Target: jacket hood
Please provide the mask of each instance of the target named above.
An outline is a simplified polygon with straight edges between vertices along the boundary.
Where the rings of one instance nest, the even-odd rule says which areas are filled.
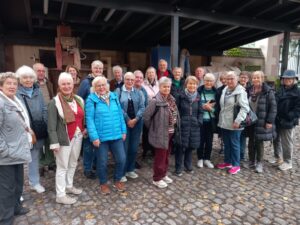
[[[239,84],[238,84],[233,91],[231,95],[237,95],[244,91],[245,91],[244,87],[243,87]],[[228,86],[226,86],[223,91],[224,92],[226,92],[228,88]]]

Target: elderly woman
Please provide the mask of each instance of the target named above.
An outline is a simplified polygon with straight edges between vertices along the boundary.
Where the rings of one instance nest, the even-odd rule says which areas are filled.
[[[184,84],[185,82],[183,77],[182,76],[182,69],[179,67],[174,67],[173,70],[173,74],[171,90],[171,95],[176,99],[184,89]]]
[[[72,76],[68,73],[64,72],[59,75],[58,82],[59,92],[48,105],[48,129],[50,145],[50,149],[53,150],[56,160],[57,169],[56,170],[56,202],[69,205],[75,203],[76,199],[68,196],[67,193],[78,195],[82,193],[82,189],[75,188],[73,184],[73,180],[81,147],[83,135],[87,132],[84,128],[84,102],[82,98],[72,93],[74,85]]]
[[[192,164],[192,150],[199,148],[200,144],[200,127],[202,124],[202,120],[203,112],[200,99],[200,96],[197,91],[198,83],[198,79],[194,76],[187,76],[185,83],[185,89],[179,95],[176,101],[178,109],[180,114],[181,120],[181,145],[176,148],[175,155],[175,174],[181,177],[183,168],[182,169],[183,160],[186,172],[189,173],[193,171]]]
[[[138,177],[138,175],[135,171],[135,164],[138,147],[142,130],[142,124],[143,126],[142,120],[143,114],[145,109],[144,96],[142,91],[134,88],[135,79],[135,75],[131,72],[127,72],[124,76],[124,84],[121,88],[116,90],[117,95],[118,95],[123,112],[124,117],[127,127],[127,136],[125,142],[126,160],[126,164],[124,170],[124,176],[122,179],[123,183],[127,181],[126,177],[134,179]]]
[[[149,130],[149,143],[155,148],[155,152],[153,168],[154,172],[153,179],[153,184],[159,188],[165,188],[174,181],[167,176],[167,171],[169,163],[169,156],[171,151],[172,145],[172,140],[177,126],[175,125],[180,125],[180,120],[178,111],[175,100],[170,94],[172,80],[166,77],[162,77],[159,81],[159,92],[149,103],[144,114],[144,122],[146,126]],[[180,143],[180,133],[178,130],[175,140]]]
[[[32,160],[29,164],[28,171],[29,182],[31,189],[38,193],[42,193],[46,190],[40,183],[39,165],[40,155],[42,153],[45,139],[48,135],[47,130],[47,110],[42,93],[39,87],[35,82],[37,78],[35,73],[33,69],[27,66],[22,66],[16,71],[16,75],[19,79],[19,87],[17,93],[18,98],[20,99],[24,106],[27,110],[30,120],[31,126],[37,138],[37,142],[33,146],[31,150],[31,154]]]
[[[109,86],[105,77],[96,77],[92,83],[92,92],[89,96],[86,102],[86,123],[89,137],[96,149],[97,163],[97,172],[100,183],[100,192],[105,195],[110,194],[110,189],[107,183],[107,173],[108,151],[112,152],[115,162],[116,168],[114,174],[114,187],[119,191],[124,191],[125,187],[123,182],[120,182],[124,172],[125,160],[124,142],[126,138],[126,127],[121,107],[118,98],[115,93],[109,91]]]
[[[220,100],[220,110],[218,126],[222,129],[222,133],[224,144],[224,163],[217,164],[217,168],[222,169],[229,168],[228,172],[231,174],[237,174],[240,170],[240,135],[243,128],[240,127],[240,123],[246,118],[247,112],[249,112],[249,105],[246,91],[242,86],[238,84],[238,78],[237,74],[233,71],[229,71],[226,76],[227,82],[227,86],[223,90]],[[238,105],[240,109],[236,117],[234,115],[234,109],[235,105]]]
[[[146,69],[145,79],[143,85],[143,86],[147,93],[148,99],[147,97],[148,101],[147,104],[159,91],[159,87],[157,79],[156,70],[154,67],[148,67],[147,71]],[[142,138],[143,148],[142,157],[145,158],[146,158],[147,154],[149,151],[154,155],[154,151],[153,146],[150,145],[148,139],[148,130],[144,123],[143,127],[143,131]]]
[[[249,90],[249,103],[251,108],[256,114],[259,120],[247,130],[249,135],[249,142],[248,146],[249,156],[249,168],[255,168],[256,172],[260,173],[264,172],[263,171],[264,141],[272,140],[276,137],[276,132],[274,124],[277,111],[276,106],[277,108],[274,92],[264,81],[264,73],[261,71],[255,71],[252,75],[252,85]]]
[[[215,76],[211,73],[207,73],[204,77],[204,84],[198,88],[198,92],[200,96],[201,100],[201,104],[204,112],[203,115],[203,123],[201,127],[200,144],[199,148],[197,149],[197,153],[198,159],[197,165],[200,169],[204,165],[210,168],[215,168],[211,161],[211,157],[213,137],[214,132],[216,132],[216,113],[215,115],[216,109],[216,95],[217,91],[214,86],[215,82]]]
[[[72,65],[68,65],[66,68],[66,69],[65,73],[66,72],[70,74],[71,74],[72,78],[73,78],[74,86],[73,92],[76,93],[78,92],[78,90],[80,83],[80,72],[78,68],[76,66]]]
[[[84,176],[88,179],[97,179],[96,175],[93,170],[92,170],[95,165],[95,163],[96,153],[92,143],[88,136],[87,136],[83,138],[83,158]],[[87,75],[87,76],[80,84],[77,94],[85,101],[89,95],[92,84],[93,79],[99,76],[103,76],[103,70],[104,66],[102,62],[98,60],[96,60],[91,63],[91,73]]]
[[[16,96],[18,85],[17,77],[11,71],[6,73],[0,73],[0,224],[13,224],[14,215],[23,215],[29,212],[29,209],[23,207],[20,201],[20,198],[23,190],[24,176],[23,164],[31,161],[31,156],[30,152],[32,139],[29,133],[30,129],[30,121],[25,108],[18,98]]]
[[[247,71],[241,71],[240,75],[239,76],[239,84],[244,87],[247,93],[251,85],[249,81],[250,73]],[[240,160],[242,163],[245,161],[245,157],[246,139],[246,130],[248,129],[244,129],[241,134],[240,143]]]
[[[298,78],[294,70],[286,70],[281,77],[281,85],[279,89],[276,93],[277,109],[276,123],[278,135],[274,142],[274,158],[272,163],[277,163],[282,161],[281,154],[283,158],[283,164],[279,165],[279,169],[283,171],[287,170],[292,169],[292,157],[293,153],[294,143],[295,126],[299,124],[300,110],[300,91],[297,85]]]

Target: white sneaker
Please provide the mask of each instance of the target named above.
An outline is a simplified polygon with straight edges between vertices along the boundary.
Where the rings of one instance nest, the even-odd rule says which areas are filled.
[[[126,177],[128,177],[134,179],[138,178],[138,174],[133,171],[132,172],[128,172],[126,173]]]
[[[29,187],[31,188],[29,189],[36,191],[37,193],[41,193],[45,192],[45,188],[40,184],[38,184],[34,186]]]
[[[163,181],[168,184],[172,183],[173,181],[170,177],[166,176],[163,178]]]
[[[126,176],[123,176],[120,181],[121,182],[125,183],[126,181],[127,183],[127,179]]]
[[[157,181],[153,181],[153,184],[159,188],[166,188],[168,185],[165,181],[161,180]]]
[[[66,193],[67,193],[70,194],[68,193],[72,194],[77,195],[81,194],[83,190],[78,188],[72,187],[70,188],[66,188]]]
[[[61,204],[70,205],[76,203],[77,200],[74,198],[69,197],[69,196],[66,195],[61,197],[56,197],[56,202]]]
[[[24,200],[23,196],[21,196],[20,199],[21,202],[25,201]]]
[[[197,165],[199,168],[203,168],[203,160],[198,160]]]
[[[287,170],[292,169],[292,163],[287,163],[286,162],[282,163],[279,167],[279,169],[283,171]]]
[[[269,163],[274,164],[278,164],[279,165],[283,163],[283,160],[280,158],[273,157],[267,161],[269,161]]]
[[[210,160],[204,160],[204,165],[208,167],[209,168],[214,168],[214,166],[211,162]]]

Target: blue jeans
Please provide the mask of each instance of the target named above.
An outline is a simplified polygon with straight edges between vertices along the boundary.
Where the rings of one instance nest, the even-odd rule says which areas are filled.
[[[31,150],[31,154],[32,160],[29,164],[28,171],[29,182],[31,186],[36,186],[34,185],[40,184],[39,164],[40,156],[40,155],[42,152],[43,151],[44,139],[40,139],[38,140],[37,140],[36,144],[34,144],[32,149]]]
[[[140,141],[141,134],[142,130],[142,120],[139,120],[133,128],[131,128],[127,127],[127,133],[125,142],[126,162],[123,175],[125,175],[126,172],[130,172],[134,171],[137,152]]]
[[[240,138],[240,158],[241,162],[243,160],[245,160],[245,156],[246,140],[246,135],[244,129],[241,133]]]
[[[240,166],[240,140],[241,130],[232,130],[222,129],[222,132],[224,144],[224,162],[227,163],[231,164],[234,166]]]
[[[83,148],[83,160],[84,172],[87,172],[92,171],[92,166],[94,161],[96,157],[95,149],[92,142],[89,141],[91,140],[87,137],[83,138],[82,146]]]
[[[106,184],[107,182],[107,169],[108,153],[109,149],[112,153],[115,161],[115,166],[116,166],[114,174],[114,181],[120,181],[123,176],[123,173],[126,159],[125,156],[124,144],[122,139],[117,139],[119,140],[116,140],[101,142],[99,149],[96,150],[97,160],[97,174],[99,178],[100,184]]]

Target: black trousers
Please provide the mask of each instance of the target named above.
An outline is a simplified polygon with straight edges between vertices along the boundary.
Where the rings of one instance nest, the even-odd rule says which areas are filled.
[[[210,121],[204,121],[202,127],[201,125],[200,133],[201,131],[200,138],[200,146],[197,150],[197,152],[198,160],[202,159],[203,160],[210,160],[211,156],[212,148],[213,137],[213,133],[212,126]]]
[[[24,177],[23,164],[18,164],[14,165],[0,165],[0,225],[13,225],[14,213],[21,209],[21,205],[20,198],[22,194],[23,190]]]

